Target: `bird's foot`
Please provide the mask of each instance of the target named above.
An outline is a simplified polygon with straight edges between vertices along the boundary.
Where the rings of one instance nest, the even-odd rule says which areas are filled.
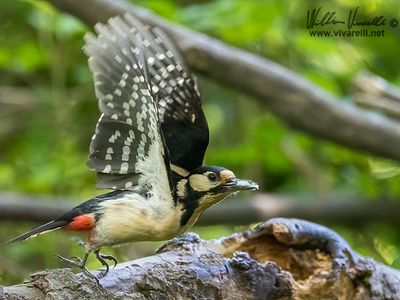
[[[55,256],[63,262],[71,266],[79,268],[85,276],[94,280],[95,280],[98,285],[100,285],[99,279],[86,268],[86,263],[87,259],[86,255],[84,259],[74,256],[69,259],[59,255],[57,255]]]
[[[94,252],[96,256],[96,257],[105,268],[105,270],[99,273],[98,277],[101,278],[103,278],[108,273],[109,269],[109,265],[106,260],[110,260],[114,262],[114,268],[117,264],[117,262],[116,258],[110,255],[105,255],[99,252],[101,251],[98,250]]]
[[[82,265],[82,261],[83,262],[81,258],[74,256],[70,258],[69,259],[64,257],[60,255],[56,255],[56,257],[67,264],[71,265],[72,266],[79,267],[79,269]]]

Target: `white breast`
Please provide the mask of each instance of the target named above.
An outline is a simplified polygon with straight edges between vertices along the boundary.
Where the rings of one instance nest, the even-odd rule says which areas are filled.
[[[106,245],[112,245],[136,241],[147,241],[164,240],[169,239],[180,233],[180,220],[182,213],[181,207],[174,205],[173,201],[158,201],[161,199],[155,199],[156,195],[149,199],[135,193],[125,195],[121,198],[113,200],[107,200],[101,203],[100,216],[92,233],[90,241],[90,247],[97,248]]]

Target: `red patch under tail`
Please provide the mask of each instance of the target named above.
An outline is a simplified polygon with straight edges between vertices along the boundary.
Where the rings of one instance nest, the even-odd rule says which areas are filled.
[[[92,230],[95,222],[95,217],[91,214],[83,214],[85,215],[81,215],[74,217],[72,221],[65,226],[66,230],[77,231],[88,231]]]

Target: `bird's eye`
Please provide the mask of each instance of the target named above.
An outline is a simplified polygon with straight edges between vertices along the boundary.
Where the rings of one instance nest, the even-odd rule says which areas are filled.
[[[214,173],[209,173],[207,176],[207,178],[211,181],[216,181],[217,179],[217,175]]]

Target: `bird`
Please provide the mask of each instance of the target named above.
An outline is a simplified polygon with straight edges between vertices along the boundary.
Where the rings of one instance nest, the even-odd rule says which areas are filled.
[[[107,22],[95,24],[95,33],[86,33],[83,50],[88,57],[88,63],[93,76],[95,94],[98,100],[100,115],[89,148],[88,167],[97,174],[97,188],[112,190],[88,200],[55,219],[10,240],[6,244],[25,240],[47,232],[59,229],[87,233],[87,242],[83,244],[85,251],[83,258],[67,258],[57,255],[63,262],[80,269],[84,275],[97,281],[108,273],[110,260],[116,265],[117,261],[114,257],[100,252],[101,247],[140,241],[155,241],[168,240],[187,231],[207,208],[242,190],[258,190],[258,184],[249,180],[238,179],[232,171],[223,167],[202,165],[209,140],[209,131],[197,84],[175,42],[159,27],[144,24],[132,15],[128,13],[122,16],[111,17]],[[96,277],[86,267],[87,259],[92,252],[105,269]]]

